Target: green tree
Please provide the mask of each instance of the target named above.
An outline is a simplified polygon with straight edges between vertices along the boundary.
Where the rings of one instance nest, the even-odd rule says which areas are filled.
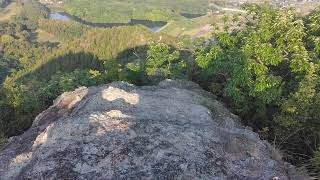
[[[319,97],[319,56],[317,56],[317,39],[319,31],[307,32],[306,27],[318,28],[319,16],[313,17],[308,23],[293,10],[279,10],[266,5],[261,6],[255,5],[249,5],[244,8],[248,11],[242,23],[242,29],[234,25],[238,21],[229,22],[222,31],[218,31],[214,34],[216,45],[196,51],[195,55],[198,65],[202,68],[207,86],[221,84],[223,92],[219,95],[231,100],[230,106],[242,116],[246,124],[253,126],[255,130],[267,133],[266,136],[272,140],[276,139],[283,149],[290,153],[303,153],[302,149],[307,147],[311,150],[306,154],[313,154],[319,144],[315,144],[320,140],[319,131],[320,125]],[[295,144],[297,151],[292,151],[292,146],[286,145],[289,141]],[[294,135],[290,133],[300,131]]]
[[[174,78],[180,75],[184,68],[186,68],[186,63],[182,60],[181,60],[179,51],[175,50],[173,50],[169,46],[169,45],[162,43],[154,44],[156,43],[152,43],[149,47],[148,54],[145,65],[146,71],[147,76],[148,76],[155,82],[156,82],[163,79],[170,78]]]

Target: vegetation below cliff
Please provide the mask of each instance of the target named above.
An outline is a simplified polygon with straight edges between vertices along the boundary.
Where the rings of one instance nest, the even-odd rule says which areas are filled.
[[[224,18],[225,25],[221,29],[217,27],[214,36],[215,40],[214,44],[195,44],[191,40],[186,43],[162,33],[152,33],[142,26],[122,27],[106,29],[91,28],[80,24],[55,21],[46,19],[48,12],[46,8],[35,1],[25,1],[22,15],[0,25],[0,79],[3,83],[0,92],[0,137],[8,137],[20,134],[29,128],[35,116],[48,107],[56,97],[63,92],[72,90],[80,86],[92,86],[120,80],[127,81],[137,85],[145,85],[154,84],[164,79],[188,79],[198,83],[205,89],[219,96],[234,112],[242,117],[245,125],[250,126],[264,138],[274,143],[276,147],[283,151],[284,159],[301,166],[306,166],[312,172],[319,172],[320,122],[320,60],[320,10],[303,17],[299,16],[294,10],[280,10],[265,6],[250,5],[246,7],[247,13],[243,19],[237,16],[230,18]],[[55,36],[60,42],[38,42],[35,38],[38,28]]]

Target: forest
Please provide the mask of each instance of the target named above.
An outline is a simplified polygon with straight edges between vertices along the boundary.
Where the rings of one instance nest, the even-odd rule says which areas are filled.
[[[186,79],[198,83],[203,88],[218,96],[233,112],[241,117],[244,125],[249,126],[263,138],[273,144],[281,153],[283,159],[297,166],[307,170],[310,175],[316,177],[320,169],[320,40],[320,10],[316,10],[305,16],[300,15],[293,9],[278,9],[267,5],[247,5],[242,8],[248,12],[244,15],[225,16],[223,26],[214,26],[213,43],[207,43],[199,39],[194,40],[173,37],[163,33],[153,33],[143,26],[130,26],[107,28],[94,28],[73,22],[65,22],[48,19],[48,9],[36,1],[29,0],[21,4],[25,10],[7,22],[0,22],[0,147],[6,143],[8,138],[21,134],[30,127],[35,117],[52,104],[53,100],[66,91],[71,91],[80,86],[92,86],[117,81],[125,81],[138,85],[153,85],[164,79]],[[58,42],[41,42],[34,40],[39,28],[57,37]]]

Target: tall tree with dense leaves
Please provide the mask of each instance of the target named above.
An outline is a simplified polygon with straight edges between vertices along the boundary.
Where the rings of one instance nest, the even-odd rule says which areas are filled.
[[[251,125],[258,131],[264,132],[267,137],[279,143],[280,147],[286,151],[291,155],[308,146],[310,150],[305,156],[313,154],[319,144],[316,144],[320,139],[319,133],[320,125],[319,96],[319,58],[315,55],[319,44],[315,41],[312,50],[306,40],[310,38],[306,30],[306,24],[302,17],[298,16],[294,10],[286,10],[282,11],[266,6],[250,5],[245,7],[247,13],[242,21],[234,21],[226,24],[224,30],[215,32],[216,44],[208,48],[198,50],[195,54],[197,63],[207,75],[208,86],[212,83],[218,83],[222,84],[223,96],[231,99],[233,108],[247,120],[245,123]],[[297,151],[292,150],[290,145],[286,144],[288,140],[295,143]],[[319,20],[319,17],[312,17],[314,21]],[[292,131],[297,133],[291,135]]]

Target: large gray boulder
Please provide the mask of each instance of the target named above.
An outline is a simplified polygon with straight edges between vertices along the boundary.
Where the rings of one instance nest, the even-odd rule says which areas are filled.
[[[218,179],[274,179],[284,180],[289,179],[288,170],[284,162],[280,160],[279,154],[266,142],[259,139],[258,135],[250,130],[241,126],[238,117],[231,113],[209,93],[206,92],[192,82],[167,80],[162,82],[157,86],[139,87],[123,82],[117,82],[98,87],[82,88],[62,94],[49,109],[40,114],[35,120],[31,128],[20,136],[11,138],[9,144],[0,151],[0,179],[104,179]]]

